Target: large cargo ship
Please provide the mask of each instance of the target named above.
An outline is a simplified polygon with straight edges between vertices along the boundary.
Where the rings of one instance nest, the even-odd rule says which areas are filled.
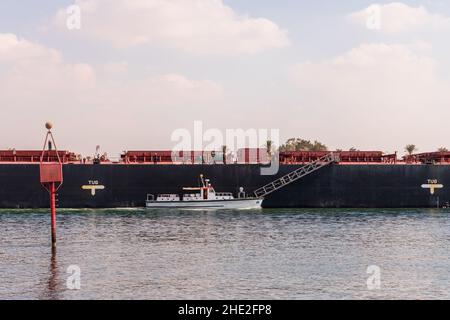
[[[295,208],[363,208],[448,207],[450,200],[450,152],[436,152],[416,154],[398,159],[397,154],[385,155],[381,152],[347,151],[334,152],[337,158],[299,177],[297,173],[307,166],[318,162],[330,152],[291,151],[279,153],[279,169],[276,175],[262,175],[260,169],[269,165],[265,150],[261,149],[254,153],[247,150],[240,151],[238,159],[230,159],[214,152],[180,152],[175,154],[170,151],[130,151],[121,155],[121,159],[115,162],[103,157],[83,159],[70,152],[58,151],[63,164],[64,183],[58,193],[58,206],[62,208],[94,208],[145,207],[147,194],[178,194],[182,187],[191,184],[202,174],[212,179],[217,192],[230,191],[237,195],[242,189],[249,195],[282,177],[296,176],[292,181],[278,180],[280,186],[265,194],[263,207],[270,208],[284,207]],[[25,151],[9,150],[0,152],[0,208],[48,208],[48,195],[39,183],[39,164],[41,151]],[[56,152],[47,150],[43,161],[55,161]]]

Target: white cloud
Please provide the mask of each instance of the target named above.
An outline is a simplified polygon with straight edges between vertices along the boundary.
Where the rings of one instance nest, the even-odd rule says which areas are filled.
[[[42,124],[47,120],[54,120],[59,139],[63,144],[78,152],[85,152],[96,143],[100,144],[110,151],[118,154],[123,148],[150,148],[168,144],[171,130],[181,126],[184,121],[194,121],[201,115],[205,117],[215,117],[218,113],[208,111],[211,106],[220,103],[223,97],[222,87],[210,80],[195,80],[179,74],[148,75],[140,79],[132,76],[128,71],[126,63],[107,63],[97,66],[86,64],[72,64],[65,62],[61,54],[57,51],[23,39],[11,34],[0,34],[0,103],[2,116],[7,118],[0,127],[0,134],[3,138],[0,147],[39,148],[42,134]]]
[[[450,85],[438,78],[435,61],[428,56],[414,52],[407,45],[365,44],[327,61],[303,63],[295,66],[293,70],[293,77],[299,93],[304,110],[303,117],[306,123],[303,127],[306,131],[315,130],[330,137],[329,144],[340,147],[347,143],[347,148],[353,145],[368,149],[378,148],[382,150],[399,150],[399,143],[412,143],[429,146],[448,145],[447,138],[450,134],[450,128],[447,124],[450,113],[448,109],[450,102]]]
[[[424,29],[438,30],[441,29],[450,28],[450,18],[439,14],[435,14],[428,12],[424,6],[412,7],[400,2],[395,2],[382,5],[374,4],[363,10],[351,14],[347,17],[354,23],[364,27],[368,27],[368,22],[376,28],[379,21],[379,31],[389,34],[393,34]]]
[[[52,50],[25,40],[19,40],[17,36],[13,34],[0,34],[0,62],[26,62],[30,60],[34,60],[35,61],[40,59],[51,60],[55,62],[59,62],[61,58],[59,54],[56,50]]]
[[[27,94],[39,93],[43,93],[44,88],[61,90],[63,85],[67,84],[70,91],[69,87],[86,88],[94,86],[96,82],[95,73],[93,69],[90,65],[81,63],[77,64],[70,64],[64,63],[61,55],[57,50],[51,49],[24,39],[19,39],[15,34],[0,34],[0,64],[3,66],[4,72],[0,73],[0,77],[3,81],[2,86],[3,90],[2,97],[9,96],[17,93],[13,87],[20,83],[24,89],[28,89]]]
[[[253,54],[266,49],[284,47],[289,44],[287,33],[270,20],[263,18],[254,18],[238,15],[229,7],[223,4],[222,0],[78,0],[74,2],[81,8],[81,17],[82,25],[81,30],[71,32],[109,42],[117,47],[130,47],[144,45],[155,47],[172,48],[196,54]],[[65,28],[67,16],[66,9],[59,11],[56,15],[55,22],[61,28]]]

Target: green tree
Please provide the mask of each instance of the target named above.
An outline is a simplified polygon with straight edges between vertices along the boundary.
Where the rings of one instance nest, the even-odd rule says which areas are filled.
[[[326,151],[328,150],[327,146],[322,143],[318,142],[319,141],[314,141],[313,145],[311,146],[310,151]]]
[[[407,155],[411,155],[418,150],[416,146],[417,145],[411,144],[409,144],[405,146],[405,151],[409,154]]]
[[[448,149],[444,147],[440,147],[439,149],[438,147],[438,152],[448,152]]]
[[[312,144],[311,141],[299,138],[291,138],[287,140],[285,144],[281,145],[279,149],[281,151],[327,151],[327,147],[323,143],[316,141],[315,140]]]

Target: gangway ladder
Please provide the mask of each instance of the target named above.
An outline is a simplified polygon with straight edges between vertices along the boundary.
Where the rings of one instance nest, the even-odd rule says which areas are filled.
[[[305,176],[306,176],[334,162],[339,162],[339,156],[332,153],[326,155],[291,172],[277,179],[254,191],[255,197],[264,197],[294,182]]]

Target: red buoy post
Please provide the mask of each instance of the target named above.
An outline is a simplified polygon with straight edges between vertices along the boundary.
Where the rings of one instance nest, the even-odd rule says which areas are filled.
[[[63,182],[62,162],[59,155],[53,135],[51,131],[52,127],[52,123],[46,123],[47,132],[40,160],[40,181],[44,188],[48,191],[50,198],[51,224],[51,234],[52,246],[56,247],[56,192],[61,186]],[[48,150],[45,150],[47,146]]]
[[[51,183],[50,186],[49,190],[50,196],[50,201],[51,219],[51,234],[52,244],[56,244],[56,192],[55,183]]]

